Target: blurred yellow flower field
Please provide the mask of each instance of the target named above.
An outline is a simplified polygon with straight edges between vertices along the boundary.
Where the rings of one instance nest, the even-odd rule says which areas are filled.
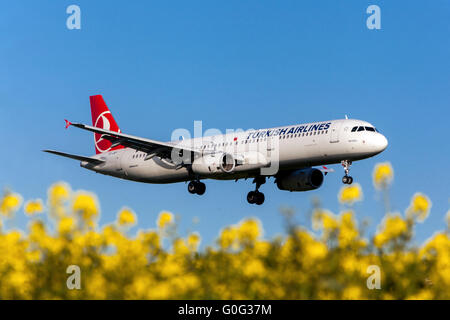
[[[154,229],[138,231],[135,235],[129,235],[129,228],[137,223],[137,214],[125,207],[119,211],[115,222],[104,226],[98,226],[100,207],[95,194],[83,191],[72,191],[67,183],[57,183],[49,188],[46,202],[39,199],[27,200],[22,210],[31,219],[27,232],[6,229],[5,224],[19,211],[23,201],[19,194],[7,192],[0,198],[0,299],[450,299],[450,246],[449,227],[445,226],[420,247],[413,244],[414,229],[430,214],[431,200],[421,192],[413,195],[410,206],[403,213],[387,212],[373,237],[365,237],[352,206],[354,202],[362,200],[363,190],[359,184],[342,187],[338,196],[339,201],[346,205],[345,210],[336,214],[322,208],[315,208],[311,216],[312,229],[288,223],[286,234],[272,239],[264,239],[260,221],[252,217],[222,228],[216,242],[199,250],[202,236],[194,231],[183,238],[177,234],[177,223],[172,212],[160,212]],[[393,170],[390,164],[383,163],[374,168],[374,184],[379,189],[387,189],[393,178]],[[70,264],[79,266],[81,273],[81,289],[69,290],[66,284],[69,274],[65,272]],[[374,266],[380,269],[380,289],[368,287]],[[44,211],[54,224],[46,225],[38,214]]]

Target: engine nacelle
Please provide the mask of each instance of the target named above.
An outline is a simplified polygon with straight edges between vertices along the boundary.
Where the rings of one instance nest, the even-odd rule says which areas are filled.
[[[324,179],[324,175],[320,170],[313,168],[307,168],[305,169],[297,170],[281,176],[277,178],[277,185],[280,190],[297,191],[306,191],[313,190],[319,188],[322,184]]]
[[[221,173],[229,173],[233,172],[236,166],[236,161],[233,155],[227,153],[215,154],[209,154],[199,158],[195,159],[192,165],[192,169],[194,173],[204,176],[213,175]]]

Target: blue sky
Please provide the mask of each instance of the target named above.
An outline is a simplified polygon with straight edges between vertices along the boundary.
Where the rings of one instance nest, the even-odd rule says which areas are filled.
[[[94,153],[93,136],[79,130],[64,130],[64,118],[90,123],[89,95],[102,94],[123,132],[154,139],[169,140],[174,128],[192,129],[194,120],[203,120],[203,128],[260,128],[340,118],[346,115],[373,123],[388,137],[390,145],[385,152],[374,158],[353,164],[351,175],[363,186],[365,201],[355,207],[359,218],[369,217],[374,228],[383,215],[382,206],[371,182],[372,167],[379,161],[391,161],[396,172],[391,194],[394,209],[403,212],[416,191],[424,192],[433,200],[430,217],[416,228],[417,240],[422,242],[436,231],[444,228],[444,217],[449,207],[450,187],[449,161],[450,45],[450,2],[442,0],[430,1],[204,1],[134,1],[122,2],[77,0],[67,1],[30,1],[11,1],[0,10],[0,129],[2,155],[0,159],[0,185],[21,193],[26,199],[46,196],[46,190],[53,182],[65,180],[74,188],[95,191],[101,203],[102,223],[113,221],[118,210],[125,204],[137,212],[139,220],[138,228],[153,228],[159,211],[168,210],[181,216],[181,233],[191,230],[199,231],[205,243],[211,243],[223,226],[235,223],[244,217],[255,216],[263,222],[266,235],[270,237],[283,231],[283,221],[278,211],[281,206],[297,208],[297,221],[306,223],[312,197],[320,197],[324,206],[336,212],[342,209],[337,200],[342,174],[340,166],[333,166],[337,172],[328,176],[322,188],[309,193],[291,193],[278,190],[272,182],[261,189],[266,195],[266,203],[260,207],[246,204],[246,193],[254,187],[250,181],[230,182],[207,181],[207,193],[201,197],[190,195],[183,183],[171,185],[151,185],[119,180],[81,169],[77,162],[42,153],[42,149],[49,148],[86,155]],[[82,30],[68,30],[66,8],[71,4],[80,5],[82,15]],[[366,9],[371,3],[381,7],[381,30],[368,30]],[[14,223],[25,227],[26,218],[20,213]],[[199,223],[193,226],[193,217],[198,217]]]

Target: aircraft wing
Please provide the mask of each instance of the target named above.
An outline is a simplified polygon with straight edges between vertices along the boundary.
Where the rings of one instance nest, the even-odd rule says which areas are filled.
[[[196,149],[183,146],[178,146],[177,144],[173,143],[162,142],[154,140],[139,137],[122,133],[99,128],[79,123],[72,123],[68,122],[68,126],[72,125],[72,126],[93,132],[99,134],[101,134],[103,139],[106,139],[112,142],[112,147],[120,145],[131,148],[141,151],[144,151],[150,154],[156,154],[168,157],[170,157],[173,149],[181,150],[185,150],[191,152],[200,152]]]
[[[320,168],[319,170],[326,175],[331,172],[334,172],[334,169],[330,168],[325,167],[327,166],[322,166],[321,170]]]
[[[69,158],[76,160],[83,161],[97,165],[98,164],[100,164],[104,162],[105,161],[89,157],[82,156],[71,154],[61,152],[52,150],[42,150],[45,152],[50,153],[61,156]]]

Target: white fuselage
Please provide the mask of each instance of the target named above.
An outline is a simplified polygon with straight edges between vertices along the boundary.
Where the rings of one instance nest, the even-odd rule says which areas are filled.
[[[277,164],[278,171],[294,170],[313,166],[339,163],[344,160],[355,161],[371,157],[383,151],[388,145],[387,139],[368,122],[350,119],[335,120],[256,130],[190,139],[177,142],[181,146],[197,150],[197,154],[208,153],[241,155],[258,154],[265,159],[265,167]],[[157,156],[149,157],[147,153],[128,148],[98,154],[92,157],[106,161],[101,165],[93,166],[86,162],[81,162],[81,166],[100,173],[130,180],[151,183],[169,183],[209,178],[214,179],[237,179],[257,176],[261,173],[250,166],[249,169],[224,173],[199,175],[194,173],[189,165],[178,165],[169,160]],[[359,127],[368,128],[359,131]]]

